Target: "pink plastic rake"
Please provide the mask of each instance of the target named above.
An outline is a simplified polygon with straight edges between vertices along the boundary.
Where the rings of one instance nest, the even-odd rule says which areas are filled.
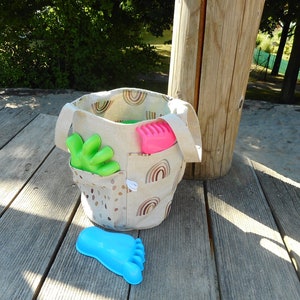
[[[143,153],[147,154],[151,154],[162,151],[169,148],[176,143],[176,138],[172,129],[168,123],[162,120],[160,120],[137,127],[136,130],[139,135],[141,143],[141,149]]]

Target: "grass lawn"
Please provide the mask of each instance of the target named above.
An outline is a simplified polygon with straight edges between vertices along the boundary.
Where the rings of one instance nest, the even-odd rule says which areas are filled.
[[[161,59],[161,62],[158,68],[157,72],[139,80],[137,83],[137,87],[148,89],[166,94],[168,89],[168,79],[171,51],[171,45],[164,42],[170,41],[172,37],[171,31],[164,31],[164,36],[157,38],[146,32],[143,38],[145,42],[154,46]],[[245,98],[247,99],[260,100],[275,103],[280,103],[280,92],[283,80],[283,76],[271,76],[270,74],[271,70],[266,70],[259,66],[252,64],[250,72],[248,86]],[[296,104],[300,105],[300,83],[299,80],[295,94],[296,98]]]
[[[250,73],[248,86],[245,98],[248,99],[261,100],[270,102],[275,103],[280,103],[280,96],[283,79],[283,75],[275,76],[271,76],[271,70],[266,70],[260,66],[252,65]],[[300,105],[300,84],[299,79],[298,81],[295,93],[296,103],[294,104]]]

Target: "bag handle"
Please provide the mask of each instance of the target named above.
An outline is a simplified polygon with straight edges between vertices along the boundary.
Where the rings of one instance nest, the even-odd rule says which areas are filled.
[[[74,104],[70,103],[66,103],[63,107],[59,115],[56,123],[55,134],[55,145],[65,151],[68,151],[66,144],[66,140],[68,136],[73,120],[74,115],[78,110]]]
[[[202,157],[202,145],[200,127],[198,118],[193,108],[188,102],[183,105],[187,106],[187,118],[188,122],[187,127],[183,120],[179,116],[175,114],[169,114],[159,117],[170,125],[173,130],[177,140],[180,149],[186,162],[200,162]]]
[[[185,123],[177,114],[172,113],[159,117],[164,120],[170,125],[173,130],[177,140],[180,149],[186,162],[200,162],[202,157],[202,146],[200,129],[199,122],[198,118],[192,106],[188,102],[184,102],[184,105],[187,109],[187,113],[188,127]],[[71,103],[66,103],[63,107],[59,115],[56,123],[55,134],[55,142],[56,146],[63,150],[67,152],[68,150],[65,142],[68,136],[71,126],[72,126],[74,114],[78,111],[77,107]],[[183,100],[175,100],[179,101],[183,104]]]

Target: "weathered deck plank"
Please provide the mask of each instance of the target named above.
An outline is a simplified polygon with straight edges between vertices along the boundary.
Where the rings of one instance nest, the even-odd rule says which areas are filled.
[[[216,299],[300,299],[300,283],[286,248],[288,249],[295,266],[299,271],[299,221],[299,187],[274,176],[257,164],[239,156],[235,156],[230,174],[222,178],[207,181],[204,186],[200,181],[182,181],[177,190],[169,217],[158,227],[138,232],[146,248],[146,259],[143,282],[136,286],[130,286],[120,277],[109,271],[94,259],[83,256],[76,251],[75,242],[81,230],[91,225],[79,205],[79,190],[73,183],[68,164],[68,154],[54,148],[53,135],[56,117],[41,115],[29,122],[25,117],[23,129],[16,129],[0,152],[0,299],[49,299],[49,295],[56,299]],[[205,202],[209,208],[207,217]],[[130,232],[136,236],[137,232]]]
[[[8,209],[0,219],[0,277],[1,299],[5,300],[16,299],[32,299],[33,296],[50,264],[58,246],[62,235],[68,225],[68,222],[73,213],[79,194],[78,190],[73,183],[71,173],[65,174],[67,167],[67,154],[54,150],[44,163],[29,181]],[[62,173],[65,176],[57,176]]]
[[[196,185],[189,181],[185,181],[181,185],[175,197],[175,202],[169,218],[162,224],[155,228],[141,231],[140,235],[146,248],[146,259],[143,282],[139,285],[131,287],[129,299],[160,299],[166,295],[171,299],[175,296],[187,299],[202,299],[216,299],[218,294],[215,284],[213,256],[210,249],[206,222],[205,207],[202,193],[201,182]],[[75,242],[80,231],[91,224],[84,215],[80,207],[65,239],[58,255],[39,294],[39,299],[45,299],[49,293],[55,297],[63,294],[65,299],[71,299],[75,297],[81,299],[126,299],[130,288],[123,279],[108,271],[94,259],[83,257],[75,251]]]
[[[29,124],[29,125],[19,132],[17,136],[2,148],[0,154],[0,196],[0,216],[9,204],[14,198],[39,166],[54,146],[54,129],[56,121],[56,117],[47,115],[40,115]]]
[[[140,236],[145,244],[147,261],[146,261],[144,273],[144,280],[141,285],[131,287],[130,295],[129,299],[217,299],[218,292],[215,280],[215,266],[212,252],[211,251],[206,216],[206,212],[202,182],[198,181],[187,181],[185,180],[180,183],[175,194],[170,215],[162,224],[155,228],[141,231]]]
[[[291,257],[299,278],[300,280],[300,188],[287,179],[281,178],[271,170],[258,163],[252,162],[265,195],[272,210],[273,215],[280,229],[284,241]]]
[[[93,225],[86,217],[80,205],[75,216],[58,254],[37,298],[47,300],[50,294],[53,299],[60,299],[68,300],[79,299],[86,300],[127,299],[129,289],[129,285],[120,277],[109,271],[95,259],[84,256],[77,252],[75,246],[77,238],[80,232],[85,228]]]
[[[229,174],[222,178],[207,182],[207,194],[213,230],[215,255],[216,255],[217,269],[221,295],[222,299],[300,299],[300,287],[298,279],[288,255],[268,205],[259,186],[256,178],[248,160],[235,155],[232,168]]]
[[[19,108],[20,109],[4,108],[0,110],[0,129],[1,127],[0,136],[0,149],[14,136],[21,130],[32,120],[37,116],[37,113],[33,111],[29,110],[26,110]]]

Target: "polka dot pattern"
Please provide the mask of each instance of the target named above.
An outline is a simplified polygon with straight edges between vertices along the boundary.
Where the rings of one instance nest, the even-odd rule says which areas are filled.
[[[81,191],[81,202],[86,215],[95,223],[105,228],[121,231],[136,229],[150,228],[159,225],[169,215],[171,207],[172,199],[178,183],[181,179],[181,174],[183,175],[182,161],[176,160],[162,159],[166,154],[153,155],[155,159],[151,156],[138,155],[131,154],[128,160],[129,163],[127,172],[123,171],[118,172],[110,176],[103,177],[80,170],[72,168],[74,182],[78,185]],[[129,189],[126,183],[128,172],[132,174],[138,173],[140,175],[134,179],[138,187],[136,192]]]
[[[84,209],[89,218],[96,223],[104,227],[111,229],[118,227],[124,228],[126,224],[126,219],[120,211],[120,205],[126,209],[126,195],[125,174],[124,172],[119,172],[110,176],[103,177],[83,171],[72,168],[73,174],[73,178],[81,190],[81,201]]]

